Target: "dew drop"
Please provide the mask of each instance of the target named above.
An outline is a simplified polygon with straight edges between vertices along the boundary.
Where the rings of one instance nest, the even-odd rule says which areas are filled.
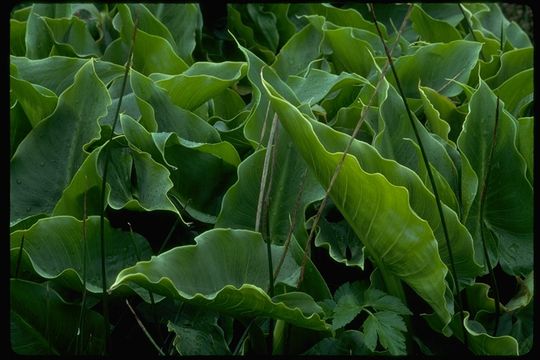
[[[40,167],[44,167],[45,163],[46,162],[42,161],[40,163]]]
[[[28,212],[32,211],[31,210],[31,207],[27,207],[26,210]]]
[[[18,184],[22,184],[22,181],[19,179],[17,179],[16,182]]]

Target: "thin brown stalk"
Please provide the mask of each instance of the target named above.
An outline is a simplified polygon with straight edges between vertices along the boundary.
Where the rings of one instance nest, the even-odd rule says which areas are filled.
[[[374,92],[370,98],[367,105],[363,107],[361,115],[352,134],[331,178],[323,199],[313,222],[304,251],[305,253],[302,263],[300,276],[297,285],[298,288],[303,280],[307,258],[310,254],[310,246],[323,211],[327,203],[329,195],[338,176],[347,155],[366,117],[368,110],[377,94],[378,89],[389,68],[389,63],[388,59],[381,71],[381,74],[376,84]],[[405,26],[406,22],[410,16],[412,9],[412,5],[410,5],[401,25],[394,45],[390,51],[390,55],[397,45]]]
[[[129,303],[129,302],[126,298],[126,304],[133,315],[135,319],[145,335],[156,349],[158,351],[159,355],[165,356],[165,354],[157,344],[151,336],[142,322],[139,318],[134,310]]]
[[[282,266],[289,248],[293,233],[296,226],[296,215],[298,210],[305,186],[305,181],[307,174],[307,167],[301,176],[301,180],[299,189],[292,212],[289,214],[290,218],[290,224],[287,235],[284,245],[283,253],[274,272],[274,280],[277,279]]]
[[[463,333],[464,344],[467,348],[468,342],[468,338],[464,323],[464,308],[463,292],[460,296],[459,281],[455,266],[451,244],[440,197],[438,191],[431,169],[431,166],[414,120],[395,68],[393,62],[391,55],[387,47],[379,27],[372,4],[367,4],[377,31],[382,43],[391,69],[396,83],[396,86],[403,101],[406,112],[412,129],[419,146],[423,161],[427,170],[428,177],[432,188],[446,243],[450,262],[450,269],[452,276],[456,295],[457,303],[460,309],[461,325]]]

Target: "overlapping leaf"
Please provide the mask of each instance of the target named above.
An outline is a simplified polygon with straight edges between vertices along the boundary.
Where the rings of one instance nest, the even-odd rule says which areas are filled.
[[[10,189],[11,205],[10,222],[15,223],[29,216],[43,213],[50,214],[65,188],[83,161],[85,156],[82,147],[88,142],[99,135],[98,119],[106,114],[107,107],[110,103],[110,98],[106,88],[102,81],[98,78],[94,69],[93,60],[89,60],[80,70],[75,77],[74,84],[65,91],[59,98],[57,107],[53,114],[45,120],[40,122],[21,143],[11,161],[10,181],[11,185]],[[82,90],[88,95],[84,99],[80,97]]]
[[[405,189],[392,185],[382,174],[370,174],[364,171],[352,155],[347,155],[340,173],[330,194],[333,201],[353,228],[377,266],[408,283],[422,298],[428,302],[443,321],[449,321],[450,317],[444,295],[446,288],[444,278],[448,269],[440,259],[435,238],[430,227],[412,211],[408,202],[409,195]],[[328,187],[332,175],[341,157],[340,153],[329,153],[317,138],[308,120],[293,106],[282,98],[270,84],[264,83],[274,107],[279,116],[280,121],[287,130],[298,150],[324,187]]]
[[[295,298],[295,293],[284,294],[275,302],[264,292],[268,285],[268,268],[266,262],[266,246],[259,234],[248,230],[213,229],[196,238],[197,244],[174,248],[150,260],[125,269],[119,273],[112,289],[133,282],[159,294],[179,298],[192,303],[202,305],[233,316],[268,316],[288,321],[297,326],[320,330],[327,330],[328,326],[321,318],[319,313],[322,309],[314,313],[303,313],[300,308],[287,305],[287,298]],[[287,255],[281,272],[276,281],[294,285],[299,275],[299,265],[291,256]],[[284,251],[282,247],[272,246],[272,257],[278,259]],[[313,301],[308,295],[304,295],[304,301]]]
[[[74,289],[83,289],[83,279],[86,278],[86,290],[95,293],[101,293],[102,289],[100,232],[100,221],[99,216],[91,216],[85,221],[78,220],[70,216],[56,216],[39,220],[30,229],[17,231],[11,234],[10,245],[12,260],[16,259],[15,255],[19,253],[24,236],[23,252],[28,255],[34,271],[43,278],[59,281]],[[112,228],[105,219],[106,257],[107,286],[111,285],[120,270],[132,265],[140,258],[145,259],[151,255],[151,250],[147,241],[141,235],[125,232]],[[86,274],[84,264],[86,261]]]

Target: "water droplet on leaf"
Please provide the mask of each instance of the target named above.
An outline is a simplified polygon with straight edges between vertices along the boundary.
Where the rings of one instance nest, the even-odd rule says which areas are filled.
[[[31,207],[27,207],[26,210],[28,212],[32,211],[31,210]]]
[[[44,167],[45,163],[44,161],[41,161],[40,164],[41,167]]]
[[[17,179],[16,182],[18,184],[22,184],[22,181],[19,179]]]

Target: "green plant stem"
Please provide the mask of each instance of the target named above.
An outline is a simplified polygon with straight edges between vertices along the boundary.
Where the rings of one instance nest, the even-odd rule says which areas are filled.
[[[110,159],[110,152],[105,151],[105,156],[101,186],[100,217],[100,231],[101,263],[102,285],[102,296],[103,314],[105,325],[105,353],[110,352],[110,324],[108,307],[107,288],[106,265],[105,261],[106,257],[104,226],[104,216],[106,205],[105,196],[106,198],[107,171]],[[112,141],[114,134],[114,130],[118,121],[120,110],[129,72],[131,65],[137,30],[138,18],[136,18],[133,31],[132,40],[123,78],[120,96],[116,110],[109,139],[103,146],[102,150],[104,150]]]
[[[387,47],[379,27],[372,4],[367,4],[377,31],[382,43],[399,92],[402,99],[412,128],[421,151],[423,161],[427,170],[429,180],[433,190],[438,212],[440,217],[444,235],[449,254],[450,264],[456,296],[460,310],[462,328],[465,346],[468,347],[468,340],[466,330],[464,324],[464,311],[462,298],[463,294],[460,295],[459,283],[455,266],[452,249],[445,220],[440,198],[434,178],[431,170],[431,166],[410,109],[400,83],[399,78],[395,69],[391,55]]]
[[[255,229],[256,232],[260,232],[264,203],[264,199],[266,195],[266,184],[268,181],[268,174],[271,155],[273,147],[273,143],[276,131],[278,119],[275,114],[272,123],[264,160],[261,181],[261,185],[259,193],[258,203],[256,216]],[[273,270],[271,248],[271,242],[269,238],[266,239],[269,274],[269,285],[270,283],[269,293],[270,297],[274,297]]]
[[[158,351],[159,355],[165,356],[165,354],[153,339],[147,330],[142,322],[139,318],[134,310],[129,303],[127,299],[125,300],[126,304],[128,307],[130,311],[134,316],[138,324],[141,328],[144,333],[149,340],[156,349]]]
[[[346,156],[360,129],[364,121],[367,114],[367,110],[371,105],[375,97],[382,80],[384,77],[388,69],[388,63],[387,61],[381,72],[381,75],[375,87],[373,95],[371,96],[367,105],[363,107],[360,118],[354,129],[338,163],[327,188],[323,199],[316,215],[315,216],[304,250],[304,257],[302,263],[300,276],[296,287],[298,288],[302,282],[304,277],[305,269],[307,262],[307,258],[310,254],[310,246],[323,211],[325,207],[331,190],[335,182],[345,160]],[[404,28],[406,22],[412,11],[412,5],[409,5],[408,10],[403,20],[394,46],[390,52],[391,53],[397,45]]]
[[[464,17],[466,25],[472,37],[475,42],[479,42],[478,41],[474,33],[474,31],[468,19],[461,3],[458,3],[458,6],[460,10]],[[480,51],[480,56],[483,61],[486,61],[482,51]]]
[[[500,300],[497,282],[492,267],[488,252],[484,233],[485,221],[485,204],[489,181],[494,147],[495,149],[498,124],[499,120],[499,97],[497,97],[495,118],[495,122],[493,132],[492,142],[488,156],[487,163],[487,169],[482,184],[480,195],[480,229],[483,251],[485,260],[494,290],[495,310],[495,324],[493,332],[493,337],[497,333],[500,315]]]

